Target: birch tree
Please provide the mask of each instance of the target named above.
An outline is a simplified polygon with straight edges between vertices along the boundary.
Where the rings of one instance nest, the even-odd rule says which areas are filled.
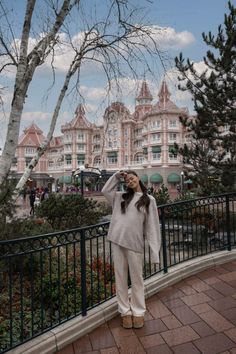
[[[82,42],[77,47],[72,41],[68,44],[73,50],[74,54],[57,99],[52,117],[49,131],[45,140],[38,149],[36,154],[30,162],[16,188],[18,191],[22,188],[49,144],[52,137],[63,100],[68,90],[71,79],[77,74],[77,84],[78,86],[81,66],[88,60],[100,63],[109,82],[111,78],[116,78],[123,73],[118,60],[124,61],[133,75],[136,75],[135,67],[138,63],[147,65],[146,57],[151,55],[161,60],[162,56],[149,26],[143,25],[137,22],[137,9],[129,8],[129,0],[109,0],[110,5],[104,17],[104,21],[96,22],[92,24],[84,18],[84,29]],[[53,56],[55,47],[60,41],[61,30],[67,31],[68,38],[70,38],[70,30],[66,21],[73,11],[82,12],[82,0],[66,0],[57,2],[49,1],[45,2],[46,6],[50,6],[54,12],[54,16],[47,25],[48,30],[42,34],[40,39],[29,52],[29,40],[33,25],[33,17],[37,0],[27,0],[24,20],[20,42],[20,47],[18,53],[16,42],[13,41],[14,52],[1,30],[0,34],[0,56],[7,58],[1,68],[0,72],[4,72],[6,68],[13,65],[16,69],[15,83],[7,132],[6,140],[0,161],[0,186],[8,176],[13,158],[14,158],[19,136],[21,118],[30,83],[34,78],[36,68],[44,64],[46,59],[49,55]],[[59,9],[57,3],[61,4]],[[9,23],[10,32],[11,27]]]

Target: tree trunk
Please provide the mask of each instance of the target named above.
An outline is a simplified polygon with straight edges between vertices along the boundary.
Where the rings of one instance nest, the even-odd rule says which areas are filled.
[[[74,59],[68,71],[62,88],[59,96],[57,102],[52,118],[49,131],[46,138],[39,148],[38,149],[35,156],[34,156],[25,170],[24,174],[23,175],[17,185],[15,189],[15,198],[17,198],[19,192],[24,186],[26,182],[30,176],[33,169],[37,164],[40,158],[45,152],[53,136],[54,131],[57,120],[61,106],[63,100],[65,96],[71,78],[77,70],[78,70],[81,63],[81,58],[77,59]]]

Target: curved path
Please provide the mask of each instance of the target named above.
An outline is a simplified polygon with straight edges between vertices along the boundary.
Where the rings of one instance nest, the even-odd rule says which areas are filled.
[[[120,318],[116,317],[60,351],[56,354],[79,354],[83,353],[90,354],[172,354],[195,354],[199,353],[210,354],[220,353],[225,354],[236,354],[236,260],[207,270],[190,277],[158,293],[147,300],[147,312],[145,316],[145,326],[141,329],[123,329],[120,325]]]

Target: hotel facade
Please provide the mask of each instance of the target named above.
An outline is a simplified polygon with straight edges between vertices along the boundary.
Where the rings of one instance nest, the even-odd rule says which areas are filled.
[[[180,117],[189,117],[188,109],[177,107],[170,99],[171,95],[165,81],[163,81],[158,95],[157,102],[153,102],[153,98],[146,81],[143,81],[140,91],[136,99],[135,111],[131,113],[122,102],[115,102],[105,109],[102,125],[96,125],[88,121],[83,106],[79,105],[72,120],[61,127],[62,135],[53,137],[49,147],[46,152],[40,159],[32,174],[31,178],[35,186],[40,187],[50,185],[54,191],[57,185],[65,188],[71,184],[74,171],[79,171],[80,167],[86,165],[109,173],[122,169],[130,169],[135,170],[146,185],[156,188],[163,182],[170,191],[176,190],[176,184],[181,183],[182,162],[175,150],[174,143],[182,145],[192,139],[180,122]],[[43,131],[33,122],[23,133],[19,140],[16,155],[13,161],[11,170],[15,178],[19,178],[44,139]]]

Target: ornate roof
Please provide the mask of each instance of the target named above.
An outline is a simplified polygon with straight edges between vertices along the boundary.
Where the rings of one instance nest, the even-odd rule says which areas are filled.
[[[88,121],[86,117],[85,116],[85,112],[84,108],[82,104],[79,104],[75,112],[75,115],[71,122],[67,123],[61,127],[62,132],[63,131],[68,129],[77,128],[92,128],[94,125]]]
[[[43,134],[43,131],[33,122],[31,125],[25,128],[22,135],[20,136],[18,145],[31,146],[40,146],[43,141],[45,138]]]
[[[167,84],[165,80],[163,80],[159,93],[158,92],[159,101],[156,105],[152,106],[154,111],[159,110],[172,110],[179,109],[170,99],[171,94],[170,93]]]
[[[129,110],[123,103],[119,102],[114,102],[109,106],[107,107],[104,114],[104,118],[106,119],[110,113],[114,112],[122,116],[122,119],[130,119],[131,117],[131,115]]]
[[[138,96],[136,97],[137,101],[144,100],[152,101],[153,97],[150,92],[147,82],[144,80],[142,83],[141,89]]]

